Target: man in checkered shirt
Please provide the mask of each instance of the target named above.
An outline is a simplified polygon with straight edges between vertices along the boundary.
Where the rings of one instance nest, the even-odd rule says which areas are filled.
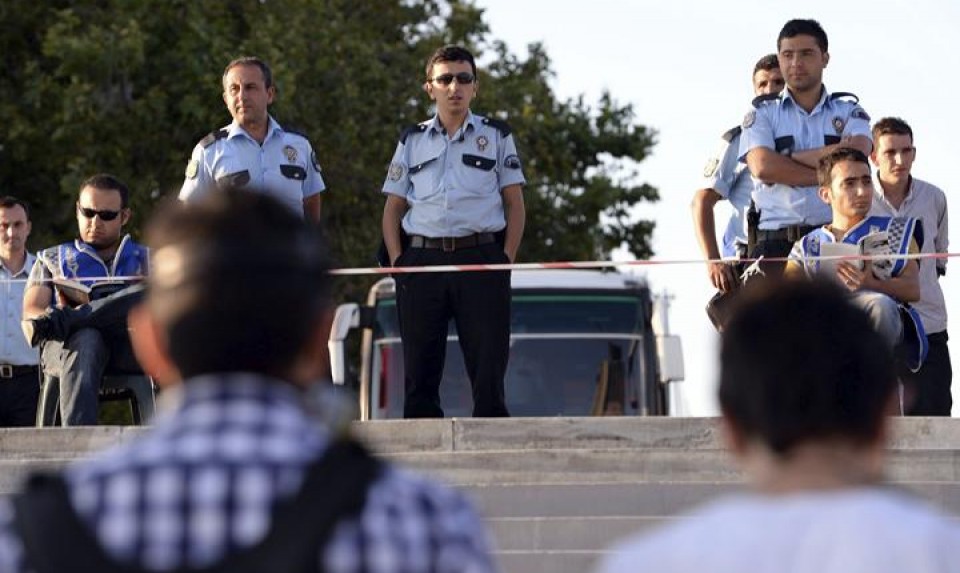
[[[165,398],[173,401],[145,437],[68,468],[61,479],[32,480],[25,495],[0,501],[0,572],[36,571],[207,570],[227,564],[234,571],[419,572],[495,572],[486,529],[463,494],[356,452],[322,464],[343,448],[343,424],[331,399],[317,383],[326,374],[326,342],[330,313],[326,250],[317,231],[267,195],[238,192],[215,195],[192,206],[171,206],[155,218],[147,235],[154,252],[154,275],[149,279],[147,301],[129,314],[134,344],[143,367],[165,388]],[[50,511],[53,490],[61,491],[65,516]],[[283,544],[301,535],[307,551],[290,550]],[[356,500],[356,508],[329,510],[347,498]],[[26,506],[40,491],[44,503]],[[320,488],[317,483],[330,483],[341,489]],[[70,534],[69,523],[76,523],[77,535]],[[354,487],[365,479],[370,487]],[[316,504],[327,509],[309,511]]]

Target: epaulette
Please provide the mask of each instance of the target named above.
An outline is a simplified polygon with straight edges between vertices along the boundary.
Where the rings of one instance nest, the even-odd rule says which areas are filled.
[[[832,100],[844,98],[852,98],[853,103],[859,103],[859,98],[855,94],[848,92],[835,92],[830,94],[830,99]]]
[[[305,139],[309,140],[309,139],[305,132],[301,130],[297,129],[292,129],[285,126],[281,126],[281,128],[284,132],[302,137]]]
[[[481,120],[483,124],[493,127],[499,131],[502,137],[506,137],[510,135],[512,131],[509,125],[505,122],[501,120],[485,117]]]
[[[408,137],[414,133],[425,132],[428,126],[427,122],[416,124],[405,128],[400,137],[400,142],[405,144]]]
[[[780,93],[772,93],[770,94],[766,94],[755,97],[752,101],[752,106],[757,109],[762,104],[776,100],[780,98]]]
[[[742,126],[735,126],[727,131],[722,135],[722,139],[723,139],[728,143],[732,142],[733,140],[741,134],[742,130]]]
[[[228,131],[225,129],[221,129],[210,133],[202,139],[199,143],[203,148],[206,148],[213,144],[217,140],[226,138],[228,135]]]

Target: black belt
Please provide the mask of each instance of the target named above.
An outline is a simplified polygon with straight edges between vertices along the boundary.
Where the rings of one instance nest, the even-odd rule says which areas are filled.
[[[757,241],[785,240],[795,242],[818,227],[813,226],[802,225],[792,225],[780,229],[772,230],[757,229]]]
[[[18,365],[0,364],[0,379],[9,379],[30,374],[37,375],[38,371],[38,367],[35,365]]]
[[[470,248],[493,243],[497,240],[494,233],[476,233],[476,234],[460,237],[452,237],[432,238],[416,235],[410,235],[410,247],[417,248],[440,249],[444,251],[454,251],[459,249]]]

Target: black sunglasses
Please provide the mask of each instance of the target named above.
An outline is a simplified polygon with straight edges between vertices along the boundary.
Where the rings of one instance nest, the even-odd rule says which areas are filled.
[[[99,216],[102,221],[111,221],[115,219],[120,215],[121,211],[99,210],[83,207],[77,204],[77,209],[85,218],[92,219],[96,216]]]
[[[443,86],[449,86],[455,79],[458,84],[465,85],[471,84],[475,81],[475,77],[473,74],[466,72],[462,72],[455,74],[444,74],[431,78],[430,81],[433,81]]]

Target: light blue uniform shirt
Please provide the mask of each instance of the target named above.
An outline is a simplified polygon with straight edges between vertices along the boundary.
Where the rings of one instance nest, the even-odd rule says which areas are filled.
[[[302,135],[285,130],[270,116],[268,130],[262,146],[235,122],[208,136],[195,146],[179,196],[182,201],[189,202],[201,197],[223,185],[252,186],[269,192],[295,212],[303,216],[303,200],[325,190],[318,163],[310,142]]]
[[[777,98],[763,101],[748,112],[744,120],[739,152],[740,161],[744,162],[749,150],[764,147],[786,155],[794,152],[813,149],[840,142],[842,137],[862,135],[872,140],[868,114],[856,103],[843,99],[840,93],[831,95],[824,87],[820,100],[809,114],[798,105],[787,89]],[[792,225],[805,225],[818,226],[831,221],[831,209],[817,196],[817,186],[795,187],[782,184],[768,184],[755,179],[753,198],[761,214],[759,229],[776,230]]]
[[[709,161],[704,171],[705,182],[703,187],[715,190],[720,196],[729,201],[733,211],[723,236],[722,247],[722,257],[737,257],[737,244],[747,244],[746,223],[746,211],[749,205],[753,188],[753,180],[745,164],[739,161],[739,151],[741,128],[737,126],[723,134],[723,145],[716,156]]]
[[[0,364],[5,364],[19,366],[38,364],[38,352],[28,345],[21,328],[23,297],[26,285],[26,280],[36,260],[33,255],[27,252],[25,264],[18,273],[12,273],[0,262],[0,311],[2,318],[0,325]]]
[[[409,207],[402,221],[403,229],[408,233],[434,238],[467,236],[476,233],[501,231],[506,225],[501,190],[508,186],[525,182],[515,144],[506,124],[469,113],[463,124],[453,138],[448,138],[437,116],[406,131],[397,146],[383,188],[383,192],[405,198]]]

